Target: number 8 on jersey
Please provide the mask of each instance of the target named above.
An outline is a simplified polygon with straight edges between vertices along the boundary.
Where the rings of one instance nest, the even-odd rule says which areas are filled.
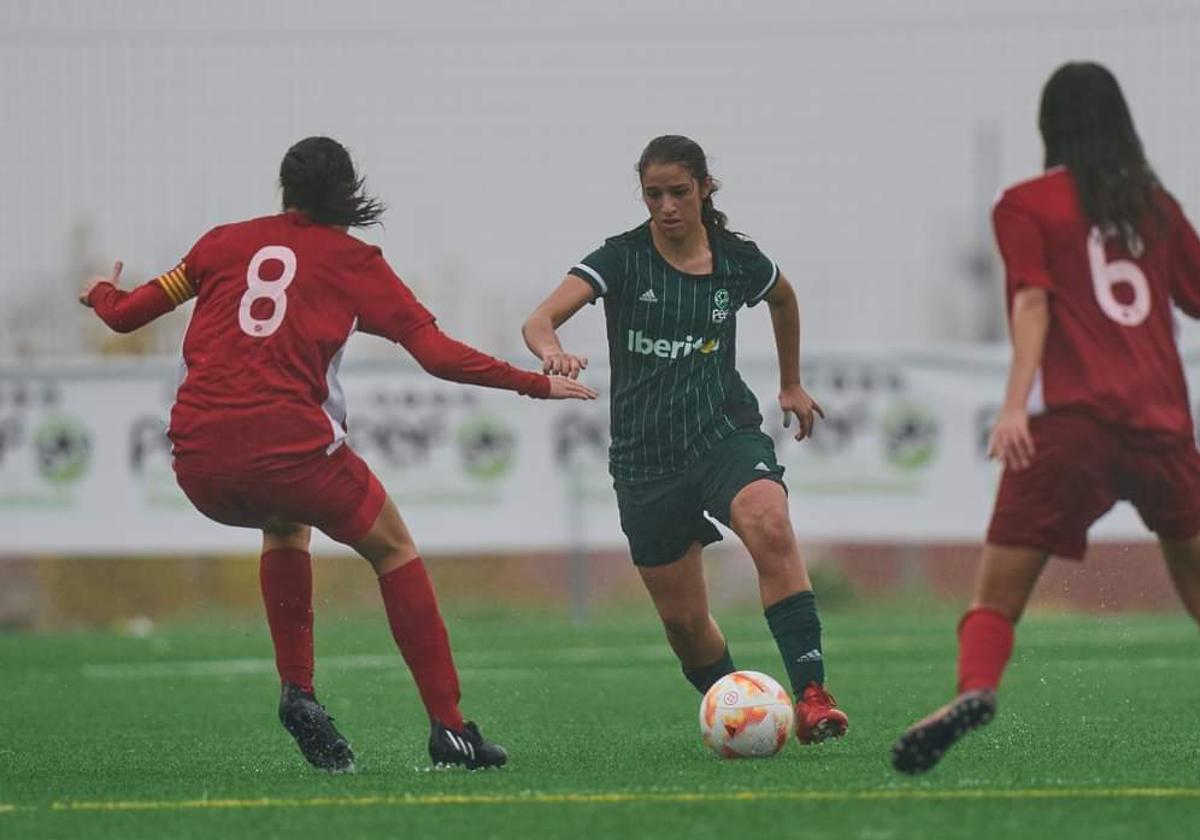
[[[286,290],[295,278],[297,267],[296,255],[292,249],[281,245],[267,245],[258,250],[251,260],[247,270],[247,288],[240,301],[238,316],[240,329],[250,337],[265,338],[277,331],[283,320],[287,309]],[[260,274],[263,264],[269,260],[282,262],[283,270],[276,280],[264,280]],[[272,315],[264,319],[255,318],[251,311],[255,302],[263,299],[269,299],[273,305]]]

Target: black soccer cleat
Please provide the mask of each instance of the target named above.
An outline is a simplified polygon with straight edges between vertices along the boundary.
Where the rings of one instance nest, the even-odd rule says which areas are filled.
[[[291,683],[284,683],[279,708],[279,719],[287,731],[292,735],[305,759],[313,766],[332,773],[351,772],[354,768],[354,755],[348,742],[334,726],[333,719],[316,699],[313,693],[306,691]]]
[[[948,749],[969,732],[990,722],[995,715],[997,707],[995,690],[966,691],[949,704],[911,726],[898,740],[892,750],[892,765],[898,772],[913,775],[927,772],[937,764]]]
[[[449,728],[436,721],[432,721],[429,745],[429,751],[432,762],[436,767],[462,766],[470,770],[503,767],[507,762],[509,756],[503,747],[484,738],[475,723],[467,721],[463,730],[457,731]]]

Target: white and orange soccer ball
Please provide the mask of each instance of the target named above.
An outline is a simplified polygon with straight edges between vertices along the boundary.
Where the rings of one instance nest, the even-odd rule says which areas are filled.
[[[781,685],[770,676],[754,671],[738,671],[721,678],[708,691],[701,702],[699,718],[703,741],[721,758],[762,758],[774,756],[785,746],[794,726],[794,711],[790,697]]]

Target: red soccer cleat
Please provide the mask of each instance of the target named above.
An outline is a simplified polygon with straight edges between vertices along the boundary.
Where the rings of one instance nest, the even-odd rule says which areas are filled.
[[[796,704],[796,737],[803,744],[819,743],[827,739],[842,737],[848,729],[848,717],[837,705],[835,698],[816,682],[810,682],[804,690],[802,697]]]

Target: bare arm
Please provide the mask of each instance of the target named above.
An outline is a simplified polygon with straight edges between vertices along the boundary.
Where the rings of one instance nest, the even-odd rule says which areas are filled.
[[[795,436],[799,441],[811,435],[817,416],[824,417],[823,411],[813,398],[807,394],[801,382],[800,361],[800,318],[798,300],[794,289],[781,273],[765,299],[769,309],[776,346],[780,378],[780,404],[783,411],[785,427],[790,425],[791,414],[795,414],[800,424]]]
[[[544,373],[562,375],[577,378],[581,370],[587,368],[587,359],[564,352],[555,331],[586,304],[592,301],[596,293],[585,281],[573,275],[567,275],[557,288],[535,308],[522,326],[522,336],[529,350],[542,361]]]
[[[1035,454],[1034,442],[1029,430],[1027,403],[1041,360],[1050,321],[1048,298],[1055,280],[1050,272],[1042,232],[1035,210],[1027,205],[1019,192],[1011,190],[1003,194],[993,210],[993,222],[998,249],[1004,263],[1010,306],[1009,321],[1013,352],[1004,402],[989,442],[989,456],[1002,461],[1007,469],[1020,470],[1029,465]]]
[[[1050,321],[1047,289],[1035,286],[1025,286],[1016,292],[1013,299],[1011,318],[1011,333],[1013,352],[1003,406],[989,442],[989,455],[1000,460],[1009,468],[1021,470],[1030,464],[1035,453],[1033,440],[1028,428],[1027,403],[1042,357]]]
[[[775,339],[779,369],[781,390],[787,387],[801,382],[799,357],[800,335],[800,317],[798,300],[793,288],[784,276],[780,275],[775,285],[765,299],[769,309]]]

